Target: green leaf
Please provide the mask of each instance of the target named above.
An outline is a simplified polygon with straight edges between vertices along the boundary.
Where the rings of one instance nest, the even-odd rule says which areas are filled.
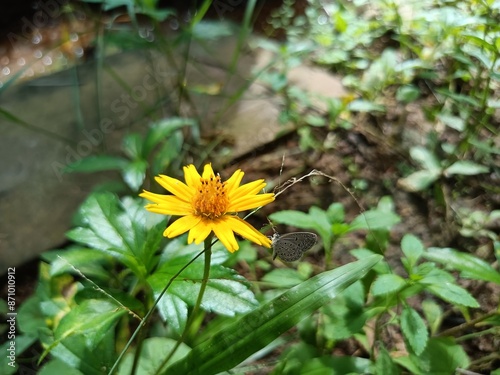
[[[124,136],[123,141],[122,148],[125,153],[130,159],[135,160],[143,158],[142,149],[142,145],[143,141],[141,135],[136,133],[132,133]]]
[[[281,268],[279,269],[275,269],[267,273],[261,280],[263,282],[267,284],[273,288],[290,288],[299,284],[305,280],[295,269],[287,268]]]
[[[462,175],[475,175],[489,172],[489,168],[475,163],[467,160],[462,161],[457,161],[447,168],[446,168],[444,172],[445,176],[450,176],[455,174]]]
[[[340,203],[335,202],[337,203],[333,203],[328,207],[327,212],[328,221],[332,223],[343,223],[345,219],[345,213],[344,206]]]
[[[56,374],[73,375],[85,375],[80,371],[72,367],[64,362],[58,359],[52,359],[41,368],[39,375],[52,375]]]
[[[417,86],[411,85],[407,85],[403,86],[400,86],[397,91],[396,94],[396,99],[401,102],[408,103],[412,102],[416,100],[420,97],[421,92],[420,91]]]
[[[465,369],[469,367],[469,360],[464,350],[461,346],[456,344],[452,338],[430,338],[424,351],[420,355],[410,354],[410,361],[421,371],[415,372],[411,372],[419,375],[434,374],[452,374],[456,372],[457,368],[463,368]],[[399,358],[395,358],[395,362],[400,363]]]
[[[356,99],[348,104],[348,110],[355,112],[385,112],[385,107],[379,104],[373,103],[373,102],[360,99]]]
[[[456,305],[461,305],[476,308],[480,306],[476,299],[469,294],[466,290],[459,286],[449,282],[439,284],[434,284],[428,285],[426,289],[437,296],[450,303]]]
[[[492,282],[500,284],[500,272],[496,270],[489,264],[478,257],[449,248],[429,248],[428,251],[423,254],[423,257],[429,260],[440,263],[451,269],[457,270],[462,272],[462,276],[465,277]]]
[[[302,364],[300,374],[309,375],[315,375],[328,374],[334,375],[357,374],[373,374],[373,363],[367,358],[343,356],[334,357],[330,356],[322,356],[320,357],[311,359]]]
[[[178,161],[182,150],[184,139],[183,135],[181,131],[176,131],[160,146],[158,151],[154,155],[151,168],[154,175],[160,174],[165,172],[174,161]]]
[[[68,165],[64,170],[66,172],[91,173],[103,171],[116,170],[121,170],[128,165],[129,161],[123,158],[119,157],[108,156],[102,155],[96,156],[91,156],[83,158],[75,162]]]
[[[372,294],[375,296],[394,293],[400,290],[406,286],[406,281],[401,277],[397,275],[393,274],[387,274],[378,276],[374,282],[371,287]]]
[[[425,323],[418,313],[412,308],[408,306],[405,306],[401,314],[401,329],[405,337],[413,351],[416,355],[420,355],[424,350],[426,346],[428,339],[428,332]]]
[[[86,300],[81,304],[75,307],[62,318],[54,333],[55,343],[57,343],[71,335],[84,335],[88,347],[92,349],[96,347],[99,342],[103,339],[117,322],[120,317],[127,312],[113,301],[96,300]]]
[[[465,126],[466,126],[465,122],[462,118],[455,116],[442,113],[444,114],[438,114],[437,118],[443,122],[446,125],[460,132],[465,130]]]
[[[39,295],[35,294],[30,297],[21,304],[18,311],[18,315],[17,319],[20,330],[24,333],[31,336],[37,336],[41,328],[45,326],[45,320],[46,318],[41,310],[40,305],[41,299]]]
[[[403,252],[409,261],[412,268],[415,265],[425,250],[423,243],[417,237],[412,234],[406,234],[402,239],[401,244],[401,248]]]
[[[442,169],[438,159],[432,152],[425,148],[420,146],[416,146],[411,148],[410,152],[410,156],[423,168],[431,172],[440,173],[441,169]]]
[[[143,341],[137,369],[133,374],[140,375],[146,375],[155,374],[159,371],[163,361],[169,354],[176,345],[176,340],[163,337],[151,337],[153,338],[148,338]],[[134,353],[128,353],[121,364],[118,371],[118,375],[130,375],[133,366],[134,358]],[[186,356],[189,352],[189,348],[186,344],[181,343],[170,360],[166,364],[170,364]]]
[[[97,278],[103,280],[107,280],[111,275],[105,270],[104,266],[109,264],[112,258],[108,255],[100,251],[94,249],[81,247],[71,247],[66,250],[53,251],[42,254],[42,258],[50,262],[50,275],[53,276],[60,275],[66,273],[76,273],[75,269],[79,271],[83,274],[92,279]]]
[[[439,304],[432,300],[424,300],[422,303],[422,309],[427,322],[430,329],[431,335],[433,335],[437,333],[441,325],[443,318],[443,311]]]
[[[125,182],[132,190],[136,192],[141,187],[145,177],[146,171],[148,164],[145,160],[136,160],[129,163],[122,171],[122,175]]]
[[[385,347],[381,346],[379,349],[379,353],[376,359],[375,366],[376,369],[375,374],[394,375],[399,375],[400,371],[392,359],[390,355]]]
[[[71,230],[67,233],[67,237],[75,241],[104,252],[114,257],[119,260],[133,271],[137,276],[142,277],[147,274],[147,267],[148,259],[144,257],[144,247],[147,229],[143,226],[144,222],[138,223],[130,213],[124,212],[122,204],[115,195],[105,192],[91,194],[80,208],[79,212],[83,226]],[[137,214],[137,218],[140,216],[145,217],[145,213],[137,209],[133,212],[142,212],[142,214]]]
[[[324,320],[321,331],[323,336],[328,340],[333,342],[348,339],[362,332],[367,320],[372,317],[369,311],[364,308],[365,296],[363,284],[359,281],[353,284],[340,293],[338,297],[331,303],[321,307],[320,311]]]
[[[195,347],[186,357],[170,366],[164,373],[169,375],[180,374],[184,375],[199,374],[210,375],[231,369],[254,353],[263,348],[326,303],[330,301],[349,285],[363,277],[382,257],[376,255],[320,274],[304,282],[289,290],[276,299],[264,304],[244,316],[237,319],[207,340]]]
[[[253,293],[246,284],[246,280],[232,269],[223,266],[222,263],[228,259],[227,250],[214,251],[214,252],[211,261],[210,276],[201,305],[204,310],[227,316],[233,316],[238,313],[245,313],[255,308],[258,304]],[[188,268],[183,271],[178,278],[168,289],[158,306],[161,315],[167,322],[173,322],[174,327],[181,332],[184,327],[188,306],[194,306],[200,289],[204,268],[203,256],[193,261]],[[147,279],[156,297],[161,293],[167,283],[175,275],[203,249],[202,245],[184,245],[179,240],[170,242],[163,254],[160,267]]]
[[[351,222],[350,227],[350,231],[361,229],[376,230],[390,230],[391,227],[401,221],[400,217],[396,214],[391,212],[385,212],[377,209],[375,210],[370,210],[360,214]]]
[[[307,114],[304,118],[304,120],[308,125],[318,127],[322,127],[326,125],[326,121],[325,118],[320,116],[311,114]]]
[[[62,342],[54,341],[52,335],[46,335],[41,338],[41,342],[43,346],[49,348],[51,356],[60,360],[71,367],[80,371],[86,375],[101,375],[104,368],[108,369],[111,368],[113,362],[116,357],[115,346],[116,345],[115,338],[114,329],[109,329],[97,346],[89,349],[88,345],[92,343],[92,340],[89,341],[85,335],[73,335],[67,336]],[[41,355],[43,359],[47,351]]]
[[[411,192],[416,192],[421,191],[426,189],[440,177],[440,173],[435,172],[426,170],[422,170],[413,173],[406,177],[398,179],[398,185],[405,190]]]
[[[288,225],[300,228],[309,229],[313,229],[314,227],[311,216],[303,212],[292,210],[282,210],[284,211],[275,212],[269,216],[271,220],[277,223]]]
[[[157,145],[163,141],[167,140],[175,131],[187,126],[191,126],[192,127],[197,126],[197,122],[195,120],[186,118],[172,117],[173,118],[164,119],[150,125],[150,129],[147,134],[143,144],[143,153],[144,157],[148,157],[149,155]]]
[[[478,100],[472,97],[462,94],[458,94],[450,91],[450,90],[443,88],[437,88],[435,91],[438,93],[448,97],[456,101],[458,106],[459,105],[464,105],[465,107],[470,106],[480,108],[481,104]]]

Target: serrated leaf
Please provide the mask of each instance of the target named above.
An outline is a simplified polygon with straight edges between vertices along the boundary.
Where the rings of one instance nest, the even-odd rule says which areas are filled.
[[[394,293],[405,287],[406,281],[401,277],[397,275],[393,274],[385,274],[377,277],[377,278],[374,282],[371,287],[371,291],[374,296],[382,295],[387,294]]]
[[[457,305],[461,305],[476,308],[480,306],[474,297],[471,296],[466,290],[459,286],[449,282],[439,284],[432,284],[427,286],[426,289],[437,296],[448,302]]]
[[[83,158],[75,162],[68,165],[63,171],[67,172],[90,173],[103,171],[116,170],[121,170],[126,167],[129,161],[123,158],[119,157],[108,156],[102,155],[97,156],[91,156]]]
[[[214,312],[222,315],[233,316],[237,313],[248,312],[258,305],[254,295],[246,284],[246,280],[232,269],[223,266],[216,257],[212,257],[211,262],[210,275],[201,305],[204,310]],[[178,324],[184,324],[183,306],[178,299],[182,300],[187,306],[194,306],[198,296],[203,276],[204,266],[203,257],[199,257],[191,263],[189,267],[182,272],[177,280],[168,289],[166,294],[175,297],[164,297],[172,300],[177,304],[173,309],[167,305],[168,301],[162,301],[159,306],[161,313],[167,320],[171,319]],[[160,294],[169,280],[173,277],[194,257],[191,252],[194,247],[199,251],[203,250],[201,245],[193,245],[185,247],[179,247],[175,253],[169,253],[169,261],[163,261],[157,270],[147,279],[156,297]]]
[[[407,234],[402,238],[401,245],[401,249],[404,254],[410,262],[410,266],[413,267],[417,262],[425,250],[423,243],[415,235],[411,234]]]
[[[403,334],[411,347],[413,351],[416,355],[420,355],[424,350],[426,346],[428,339],[428,332],[425,323],[418,313],[412,308],[408,306],[405,306],[401,314],[401,327]]]
[[[422,170],[412,173],[406,177],[398,179],[398,185],[405,190],[411,192],[416,192],[421,191],[426,189],[440,177],[440,173],[435,172],[427,170]]]
[[[449,248],[429,248],[427,252],[423,254],[426,259],[443,264],[445,266],[462,272],[463,277],[465,273],[470,278],[492,282],[500,284],[500,272],[496,270],[489,264],[478,257]]]
[[[445,176],[450,176],[455,174],[462,175],[475,175],[489,172],[489,168],[475,163],[467,160],[457,161],[444,170]]]
[[[146,275],[149,258],[144,256],[144,248],[147,231],[142,222],[137,222],[136,218],[145,217],[139,214],[134,215],[126,211],[116,196],[107,192],[91,194],[80,208],[80,215],[83,226],[69,231],[66,235],[75,241],[104,252],[118,259],[140,277]]]
[[[400,371],[392,359],[389,353],[386,348],[382,346],[379,350],[378,355],[376,359],[375,366],[376,369],[375,374],[394,375],[399,375]]]
[[[410,358],[412,363],[417,366],[419,370],[416,374],[452,374],[456,372],[457,368],[469,368],[469,360],[462,346],[455,343],[454,339],[450,338],[430,338],[424,351],[420,355],[410,354]]]
[[[254,353],[266,346],[296,324],[330,301],[349,285],[363,277],[382,257],[374,254],[374,256],[319,274],[289,290],[277,298],[265,304],[245,315],[236,319],[210,338],[194,348],[186,357],[170,366],[162,373],[171,375],[213,374],[228,370],[240,363]]]

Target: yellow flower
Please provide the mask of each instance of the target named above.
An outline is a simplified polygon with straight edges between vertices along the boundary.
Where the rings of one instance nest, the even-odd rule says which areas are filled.
[[[193,164],[183,167],[185,183],[165,175],[160,175],[155,178],[158,183],[173,195],[163,195],[144,191],[139,195],[155,203],[144,206],[147,210],[161,214],[183,216],[166,228],[163,235],[170,238],[178,236],[189,231],[188,243],[194,242],[198,244],[205,240],[212,231],[229,251],[233,252],[239,249],[234,232],[249,240],[266,247],[271,248],[271,240],[258,231],[248,223],[235,214],[238,212],[259,207],[274,201],[274,193],[258,194],[266,185],[263,179],[258,180],[239,186],[245,173],[240,170],[235,171],[227,181],[222,182],[220,176],[214,174],[210,163],[205,166],[201,177]]]

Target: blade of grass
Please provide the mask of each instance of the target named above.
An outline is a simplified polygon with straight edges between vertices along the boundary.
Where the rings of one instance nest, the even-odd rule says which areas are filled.
[[[207,375],[214,374],[229,370],[240,363],[254,353],[263,348],[323,305],[329,302],[347,287],[364,276],[382,257],[377,254],[320,274],[302,283],[286,292],[277,298],[263,305],[250,313],[239,318],[209,339],[197,346],[184,358],[168,367],[163,374],[178,374],[187,375],[202,374]]]

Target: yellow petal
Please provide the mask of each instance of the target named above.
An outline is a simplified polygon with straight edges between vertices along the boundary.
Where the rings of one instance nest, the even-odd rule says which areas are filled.
[[[225,183],[226,190],[227,194],[231,194],[232,191],[238,188],[243,178],[244,174],[245,173],[238,169],[233,174]]]
[[[187,185],[192,188],[194,189],[198,189],[198,188],[201,183],[200,184],[201,177],[199,173],[197,172],[196,167],[192,164],[189,165],[184,167],[183,166],[184,173],[184,177]]]
[[[154,178],[160,185],[173,194],[183,200],[187,202],[191,201],[194,194],[194,189],[189,187],[182,182],[174,178],[164,175],[160,175]]]
[[[231,218],[229,216],[225,216],[212,224],[212,228],[215,234],[226,248],[226,249],[232,253],[239,249],[239,246],[234,236],[233,230],[231,226],[228,222],[227,218]]]
[[[191,215],[193,210],[189,207],[188,208],[182,207],[178,207],[174,208],[173,206],[169,207],[163,206],[164,205],[153,204],[149,204],[144,207],[149,211],[155,213],[166,215],[182,216]]]
[[[147,191],[143,191],[139,196],[144,198],[166,208],[170,208],[174,210],[183,210],[186,212],[192,212],[192,207],[191,203],[188,203],[181,199],[176,196],[170,195],[165,195],[152,193]]]
[[[232,201],[232,199],[236,199],[246,195],[254,195],[260,192],[266,185],[266,184],[263,179],[261,179],[243,185],[232,191],[228,194],[229,197]]]
[[[269,248],[271,247],[271,240],[266,236],[261,233],[248,223],[242,219],[236,216],[225,216],[228,218],[229,224],[232,230],[240,235],[245,238],[253,242],[266,247]]]
[[[190,244],[194,241],[197,244],[199,244],[206,239],[211,232],[212,231],[212,227],[210,221],[205,220],[201,219],[197,225],[191,228],[189,232],[188,239],[188,244]]]
[[[163,234],[165,237],[172,238],[180,235],[186,232],[197,225],[201,219],[200,217],[192,215],[188,215],[180,218],[166,228]]]
[[[274,193],[265,193],[267,194],[262,194],[251,196],[244,196],[231,201],[229,206],[227,210],[229,212],[237,212],[255,208],[265,205],[275,200]]]
[[[202,175],[203,178],[206,179],[210,179],[211,177],[215,177],[214,171],[213,170],[211,166],[211,163],[209,163],[205,165],[204,168]]]

